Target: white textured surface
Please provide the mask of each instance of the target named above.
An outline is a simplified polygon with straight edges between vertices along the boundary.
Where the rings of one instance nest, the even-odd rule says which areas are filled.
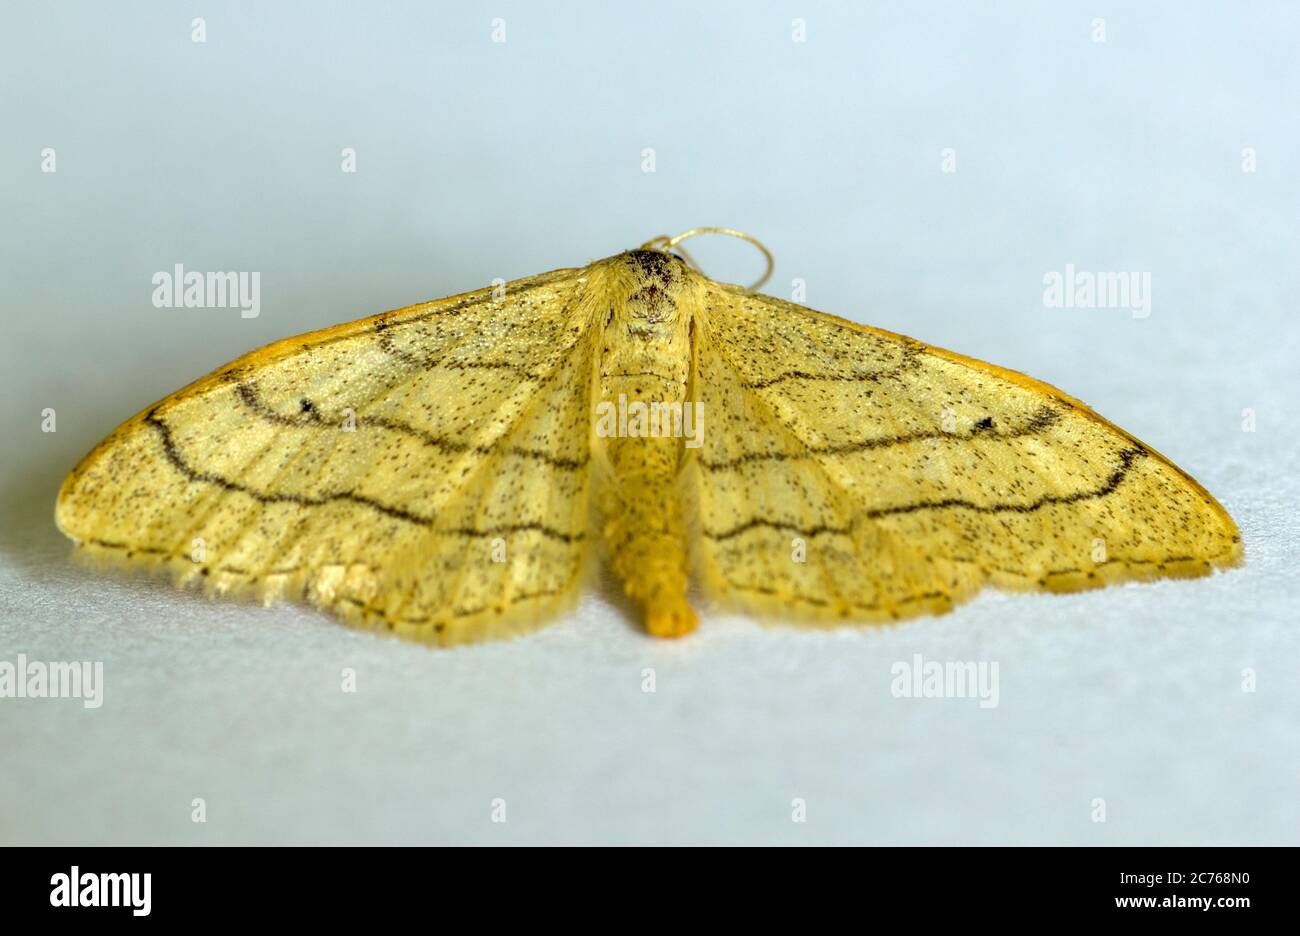
[[[2,309],[0,658],[103,660],[105,704],[0,699],[0,841],[37,843],[206,842],[1300,842],[1297,519],[1300,501],[1297,232],[1300,178],[1294,6],[1154,4],[1108,16],[1106,44],[1088,41],[1094,4],[923,5],[855,12],[754,5],[657,4],[624,21],[596,4],[550,19],[520,3],[452,14],[401,8],[212,6],[206,45],[189,42],[189,9],[64,4],[9,12],[0,47]],[[731,224],[762,235],[779,257],[773,293],[804,277],[809,304],[1032,373],[1084,399],[1195,474],[1240,521],[1249,564],[1231,574],[1062,597],[988,594],[951,615],[873,631],[802,632],[707,616],[698,637],[669,645],[644,638],[606,590],[536,637],[443,653],[350,631],[311,611],[230,605],[75,568],[49,518],[62,473],[121,419],[214,366],[266,341],[403,304],[591,259],[694,224]],[[263,314],[152,308],[150,276],[173,265],[262,272]],[[1148,270],[1153,276],[1153,314],[1043,308],[1041,278],[1069,262],[1084,270]],[[893,698],[889,667],[913,656],[1000,663],[1000,704]],[[699,255],[723,274],[746,278],[748,254],[703,244]],[[357,147],[360,172],[338,172],[342,147]],[[507,19],[507,44],[488,42],[490,16]],[[791,17],[808,19],[808,43],[789,42]],[[939,173],[940,149],[956,148],[958,172]],[[58,173],[37,171],[45,146],[57,148]],[[1239,171],[1244,146],[1257,149],[1259,172]],[[640,172],[642,147],[656,148],[657,173]],[[40,432],[42,408],[57,409],[58,432]],[[358,692],[339,691],[342,669],[356,669]],[[206,799],[208,822],[190,822],[193,798]],[[807,823],[791,822],[792,799],[807,800]],[[495,797],[506,800],[507,823],[490,822]],[[1107,822],[1091,822],[1093,799],[1105,799]],[[657,692],[642,693],[643,669],[655,669]],[[1256,411],[1257,432],[1240,430],[1244,408]],[[1245,668],[1257,672],[1258,691],[1241,691]]]

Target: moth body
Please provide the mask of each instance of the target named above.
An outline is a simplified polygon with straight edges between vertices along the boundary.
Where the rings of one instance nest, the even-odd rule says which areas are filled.
[[[596,496],[603,522],[602,533],[613,570],[628,594],[644,608],[647,631],[657,636],[679,636],[694,630],[698,619],[686,600],[688,547],[683,506],[677,481],[685,447],[684,430],[687,414],[698,426],[698,412],[687,396],[690,375],[692,323],[699,296],[689,283],[692,274],[677,257],[657,251],[641,250],[627,253],[595,265],[589,282],[594,294],[608,298],[608,314],[601,331],[596,382],[597,410],[618,415],[614,424],[597,420],[594,447],[608,463],[609,471],[596,475]]]

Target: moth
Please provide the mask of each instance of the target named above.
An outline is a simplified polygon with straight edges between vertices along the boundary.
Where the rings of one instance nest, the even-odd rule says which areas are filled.
[[[275,343],[240,358],[140,412],[105,439],[69,474],[58,496],[55,521],[85,554],[162,571],[181,584],[201,582],[209,593],[306,600],[355,624],[445,645],[519,634],[571,604],[596,568],[610,570],[656,637],[676,637],[697,628],[688,586],[716,604],[799,623],[880,622],[946,611],[985,587],[1066,592],[1134,579],[1199,576],[1241,561],[1241,538],[1227,511],[1187,473],[1079,401],[1025,375],[711,279],[688,264],[678,237],[576,267],[409,307]]]

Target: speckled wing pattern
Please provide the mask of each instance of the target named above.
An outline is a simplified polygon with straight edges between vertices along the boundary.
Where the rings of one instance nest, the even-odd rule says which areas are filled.
[[[519,634],[574,600],[596,545],[655,636],[681,636],[698,625],[686,591],[691,578],[720,603],[796,622],[874,621],[947,610],[985,585],[1069,592],[1129,579],[1198,575],[1239,562],[1242,543],[1232,519],[1200,485],[1157,453],[1060,391],[1020,374],[708,279],[668,252],[640,249],[567,270],[408,308],[279,342],[245,356],[138,414],[105,439],[65,480],[56,508],[56,523],[89,555],[167,572],[180,584],[201,582],[209,592],[304,599],[360,625],[444,644]],[[683,432],[689,405],[698,436],[647,434],[618,413],[677,406]]]
[[[251,593],[265,600],[303,597],[358,624],[444,643],[515,634],[573,599],[587,551],[592,331],[579,322],[579,270],[562,271],[412,307],[280,342],[247,355],[134,417],[98,446],[66,479],[57,504],[56,522],[88,553],[167,571],[180,583],[201,581],[210,592]]]
[[[725,605],[812,621],[885,620],[947,610],[988,583],[1012,589],[1079,590],[1128,579],[1200,575],[1241,560],[1240,536],[1230,516],[1198,483],[1154,451],[1057,389],[1010,371],[738,288],[712,283],[697,321],[693,384],[710,422],[689,477],[699,503],[693,562],[705,591]]]

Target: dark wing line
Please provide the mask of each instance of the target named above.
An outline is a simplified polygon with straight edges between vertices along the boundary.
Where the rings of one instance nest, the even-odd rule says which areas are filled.
[[[921,353],[925,350],[921,344],[904,344],[899,363],[888,368],[876,371],[844,374],[820,374],[801,371],[790,371],[765,379],[754,381],[742,381],[741,385],[746,389],[756,390],[763,389],[784,381],[794,379],[827,381],[878,382],[882,379],[892,378],[919,367]]]
[[[504,361],[450,361],[419,356],[395,346],[392,340],[390,327],[380,320],[374,327],[380,348],[387,354],[401,361],[416,370],[431,371],[440,368],[452,370],[510,370],[515,372],[524,380],[536,381],[544,378],[519,365]]]
[[[354,416],[357,428],[371,426],[404,434],[417,439],[427,446],[451,454],[470,452],[482,455],[510,455],[540,461],[564,470],[576,470],[585,466],[589,460],[589,454],[577,459],[561,458],[541,450],[530,449],[519,446],[472,445],[432,434],[399,421],[384,417]],[[253,379],[235,380],[236,395],[244,405],[265,421],[278,425],[294,427],[318,427],[322,429],[335,429],[343,423],[340,417],[327,418],[312,406],[304,412],[291,416],[275,411],[262,400]]]
[[[477,529],[465,528],[441,529],[432,528],[437,516],[416,514],[399,507],[395,507],[351,491],[332,492],[314,497],[290,493],[269,493],[256,490],[216,474],[198,471],[186,462],[172,436],[170,427],[158,416],[156,407],[145,415],[144,422],[158,431],[165,456],[176,470],[192,481],[212,484],[224,489],[238,492],[264,503],[291,503],[303,506],[322,506],[331,502],[346,501],[368,507],[387,516],[431,529],[435,534],[478,537],[511,532],[534,531],[550,538],[566,542],[582,541],[585,534],[564,532],[540,523],[532,522]]]
[[[778,596],[782,594],[779,590],[768,586],[744,584],[726,576],[725,581],[733,589],[771,596]],[[943,592],[932,591],[902,598],[891,607],[923,600],[950,599],[949,595]],[[824,608],[833,603],[829,600],[815,597],[792,591],[788,597],[793,600]],[[877,603],[845,602],[846,606],[869,611],[881,610],[883,606]]]
[[[1136,460],[1147,455],[1146,449],[1130,448],[1121,452],[1119,465],[1100,487],[1090,490],[1079,491],[1066,495],[1046,494],[1033,501],[1025,503],[996,502],[989,504],[980,504],[956,498],[934,501],[923,501],[863,511],[846,527],[833,527],[825,525],[806,527],[759,518],[754,518],[725,531],[718,532],[703,530],[702,535],[716,541],[727,540],[757,528],[786,530],[810,537],[829,533],[847,535],[860,519],[871,519],[931,509],[966,509],[982,513],[999,513],[1004,512],[1031,513],[1049,505],[1074,503],[1108,496],[1118,488]]]
[[[1035,435],[1059,421],[1061,414],[1057,408],[1045,404],[1021,428],[1002,433],[996,433],[978,424],[969,433],[960,435],[939,430],[924,430],[912,433],[868,439],[856,442],[829,446],[809,446],[800,452],[747,452],[733,458],[716,461],[700,459],[701,467],[711,471],[730,470],[745,464],[762,461],[802,460],[817,456],[837,456],[875,450],[913,442],[934,439],[968,440],[981,438],[998,439],[1012,439]]]
[[[466,294],[450,305],[395,320],[396,315],[409,306],[392,310],[373,316],[375,321],[372,327],[376,331],[400,328],[439,316],[457,316],[467,309],[486,301],[492,301],[491,287],[484,287]],[[564,279],[560,274],[576,274],[577,270],[561,269],[529,277],[506,284],[508,293],[518,292]],[[324,346],[357,337],[356,331],[345,334],[337,334],[315,341],[301,344],[303,350]],[[445,300],[429,300],[416,306]],[[334,326],[323,330],[331,330],[340,326]],[[301,337],[310,337],[310,333]],[[365,318],[358,321],[364,322]]]
[[[540,589],[535,591],[512,594],[509,599],[511,604],[516,604],[521,602],[565,593],[566,589]],[[455,608],[452,612],[453,617],[466,617],[497,609],[491,605],[482,605],[475,608]],[[566,581],[571,581],[574,576],[570,576]]]
[[[388,623],[390,630],[397,622],[411,624],[426,624],[431,621],[428,615],[405,615],[391,616],[382,609],[352,596],[340,595],[335,599],[362,608],[365,614],[372,614]],[[524,601],[564,594],[564,590],[550,589],[542,589],[512,596],[511,603],[516,604]],[[471,609],[453,609],[452,618],[471,616],[495,609],[494,606],[485,605]],[[434,631],[440,633],[444,631],[447,622],[434,623]]]
[[[544,378],[532,373],[526,368],[508,361],[447,360],[446,356],[440,359],[421,356],[395,346],[392,337],[393,330],[436,316],[457,315],[470,305],[476,305],[486,301],[496,301],[479,294],[474,301],[463,301],[448,309],[439,312],[423,314],[392,324],[386,316],[377,317],[372,328],[382,351],[418,370],[432,370],[440,367],[463,370],[474,369],[490,369],[513,370],[526,380],[539,380]],[[562,317],[566,317],[571,310],[576,297],[568,297]],[[511,330],[523,327],[521,322],[503,322],[505,328]],[[454,342],[450,348],[460,347],[463,342]],[[527,291],[532,286],[525,286],[522,291]]]
[[[275,576],[292,574],[301,571],[305,566],[296,566],[276,568],[260,573],[255,573],[252,569],[226,564],[217,565],[197,563],[187,558],[188,561],[199,567],[202,574],[207,576],[212,571],[246,576],[254,580]],[[98,547],[122,551],[129,560],[136,554],[163,556],[172,559],[182,558],[186,555],[173,549],[143,546],[95,538],[84,541]],[[354,560],[346,562],[339,560],[336,564],[355,565],[365,565],[379,573],[380,567]]]

